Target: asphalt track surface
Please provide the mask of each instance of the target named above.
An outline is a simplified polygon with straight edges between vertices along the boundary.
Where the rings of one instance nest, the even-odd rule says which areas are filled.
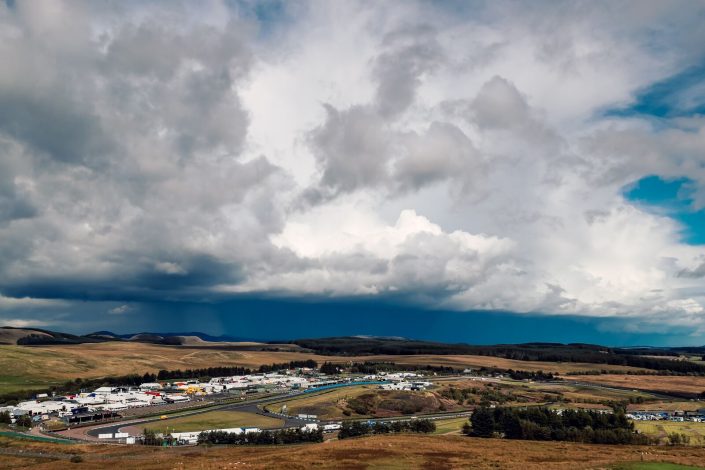
[[[211,407],[169,415],[169,418],[178,418],[206,413],[214,411],[221,411],[234,410],[253,413],[265,416],[275,417],[285,421],[281,428],[300,427],[313,421],[262,411],[259,406],[303,395],[303,392],[294,392],[296,393],[281,394],[274,396],[238,403],[233,403]],[[120,429],[140,424],[163,421],[159,416],[153,416],[151,417],[122,421],[115,423],[94,426],[86,431],[89,436],[97,438],[99,434],[115,433],[120,432]]]
[[[170,415],[170,419],[201,414],[213,411],[234,410],[262,415],[283,420],[283,424],[278,429],[301,427],[307,424],[321,421],[314,419],[302,419],[282,414],[264,411],[260,406],[272,403],[293,399],[300,396],[309,394],[302,392],[294,392],[249,401],[242,403],[232,403]],[[152,417],[128,420],[90,427],[85,433],[96,440],[99,434],[104,434],[121,432],[121,429],[141,424],[162,421],[157,415]],[[471,411],[438,413],[425,415],[379,418],[364,420],[369,422],[386,421],[407,421],[420,418],[427,419],[444,419],[471,416]],[[351,387],[357,384],[351,382]],[[111,440],[105,439],[109,443]]]

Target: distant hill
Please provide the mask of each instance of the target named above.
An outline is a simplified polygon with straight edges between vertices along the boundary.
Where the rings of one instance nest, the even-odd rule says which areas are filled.
[[[395,339],[388,337],[352,336],[293,340],[292,343],[319,354],[340,356],[385,355],[473,355],[488,356],[527,361],[589,363],[605,365],[605,370],[609,370],[609,365],[617,365],[687,374],[705,374],[705,365],[690,361],[674,361],[682,351],[678,348],[612,348],[598,345],[577,343],[567,344],[542,342],[518,344],[472,345],[461,343],[456,344],[404,339]],[[691,350],[698,348],[683,348]]]
[[[231,343],[249,341],[225,335],[215,336],[199,332],[171,333],[161,333],[145,332],[125,334],[118,334],[108,331],[98,331],[84,335],[77,335],[36,328],[18,328],[6,326],[0,328],[0,344],[11,345],[50,345],[96,343],[113,341],[124,342],[138,342],[171,345],[202,345],[206,346],[210,343]]]
[[[238,338],[227,335],[215,336],[200,332],[162,332],[158,333],[154,332],[145,332],[121,334],[116,334],[109,331],[99,331],[85,335],[89,337],[146,342],[160,342],[169,338],[183,338],[188,342],[234,342],[251,341],[248,339]]]
[[[32,335],[48,338],[52,336],[48,334],[39,330],[30,329],[26,328],[22,328],[2,327],[0,330],[0,344],[11,345],[17,344],[17,341],[22,338]]]
[[[103,339],[76,335],[35,328],[16,328],[15,327],[0,327],[0,344],[25,345],[52,344],[73,344],[92,343],[106,341]]]
[[[136,334],[131,334],[119,335],[120,338],[130,339],[130,337],[148,335],[160,336],[164,338],[171,337],[194,337],[207,342],[234,342],[251,341],[250,339],[233,337],[227,335],[215,336],[200,332],[173,332],[159,333],[143,332]]]
[[[604,370],[609,370],[611,365],[627,366],[673,373],[705,375],[705,365],[691,360],[673,360],[688,356],[701,356],[705,350],[700,347],[666,348],[639,347],[631,348],[616,348],[590,344],[574,343],[568,344],[541,342],[518,344],[472,345],[461,343],[452,344],[430,341],[414,340],[390,336],[358,336],[300,339],[285,343],[244,341],[230,336],[214,336],[198,332],[176,333],[164,333],[144,332],[129,334],[116,334],[109,331],[99,331],[85,335],[76,335],[35,328],[0,327],[0,344],[35,345],[66,345],[86,343],[133,342],[224,350],[246,350],[312,352],[323,355],[344,356],[387,355],[473,355],[497,357],[525,361],[562,362],[604,364]]]

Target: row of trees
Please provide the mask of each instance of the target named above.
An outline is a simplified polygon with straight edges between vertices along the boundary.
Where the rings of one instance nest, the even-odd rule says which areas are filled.
[[[311,430],[302,430],[297,428],[272,431],[265,430],[260,432],[236,434],[220,431],[201,432],[198,438],[198,444],[209,444],[213,445],[218,444],[243,445],[264,445],[287,444],[314,442],[323,442],[323,433],[321,429]]]
[[[449,344],[431,342],[380,338],[362,338],[340,337],[338,338],[306,339],[293,341],[295,344],[322,354],[348,356],[375,354],[397,355],[442,354],[465,354],[490,356],[527,361],[564,362],[582,362],[602,364],[631,366],[678,374],[686,374],[705,375],[705,365],[693,362],[654,357],[654,353],[666,356],[676,356],[676,352],[665,350],[655,350],[647,355],[645,350],[612,348],[585,344],[535,343],[512,345],[483,345]]]
[[[545,373],[541,370],[537,371],[526,371],[509,369],[505,372],[509,375],[509,377],[515,380],[549,381],[555,380],[555,376],[551,373]]]
[[[192,379],[196,378],[230,376],[240,376],[252,373],[252,369],[236,366],[229,367],[213,367],[197,369],[189,369],[183,370],[179,369],[173,370],[160,370],[156,375],[152,374],[145,374],[144,378],[149,379],[142,383],[153,382],[157,380],[164,380],[188,378]]]
[[[482,407],[475,410],[470,420],[462,429],[465,434],[480,437],[489,437],[500,436],[510,439],[545,440],[566,441],[609,444],[647,444],[649,440],[646,436],[636,433],[632,422],[627,419],[623,409],[616,409],[614,413],[603,413],[585,410],[564,410],[560,413],[550,409],[541,407],[533,407],[524,409],[499,407],[493,409]]]
[[[156,380],[165,380],[187,378],[194,378],[198,379],[228,376],[241,376],[251,374],[255,372],[264,373],[272,372],[284,369],[305,368],[310,368],[315,369],[318,365],[316,360],[303,360],[261,365],[258,369],[254,370],[248,368],[236,366],[227,366],[192,369],[160,370],[157,375],[151,374],[146,374],[143,376],[144,382],[152,382]]]
[[[320,367],[320,372],[327,375],[335,375],[340,373],[340,368],[336,365],[330,362],[326,362]]]
[[[415,419],[417,420],[382,422],[377,422],[370,424],[361,421],[343,422],[342,427],[339,433],[339,439],[342,439],[367,435],[372,434],[382,434],[406,432],[423,433],[433,433],[436,429],[436,425],[431,420],[425,419]]]

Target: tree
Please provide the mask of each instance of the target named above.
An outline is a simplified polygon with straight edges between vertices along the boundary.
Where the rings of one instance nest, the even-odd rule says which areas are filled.
[[[472,429],[470,435],[474,436],[487,438],[493,436],[495,425],[493,413],[489,408],[481,407],[475,410],[472,415],[470,420],[472,425]]]
[[[24,427],[28,428],[32,426],[32,418],[28,415],[22,415],[17,418],[15,423],[17,426]]]
[[[143,431],[143,443],[146,445],[154,445],[158,446],[161,445],[162,441],[161,439],[157,438],[155,431],[151,430],[152,429],[145,428]]]
[[[435,423],[430,420],[426,419],[418,419],[410,422],[410,430],[414,432],[421,433],[432,433],[436,431],[436,427]]]
[[[360,436],[367,434],[372,430],[367,424],[357,421],[351,422],[343,422],[342,427],[339,433],[339,438],[341,439]]]
[[[0,412],[0,424],[11,424],[11,417],[9,412],[7,411],[3,411],[5,412]]]
[[[338,367],[333,364],[334,363],[328,362],[326,362],[321,366],[320,371],[323,374],[330,375],[334,375],[339,373]]]
[[[669,444],[674,446],[679,445],[687,445],[690,441],[690,437],[685,434],[677,433],[669,433],[668,438]]]

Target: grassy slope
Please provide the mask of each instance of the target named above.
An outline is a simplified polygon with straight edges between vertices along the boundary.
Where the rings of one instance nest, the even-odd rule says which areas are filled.
[[[705,377],[695,376],[650,376],[628,375],[618,375],[606,374],[604,375],[592,375],[577,377],[567,377],[567,379],[611,386],[617,386],[635,389],[641,388],[642,389],[678,392],[695,393],[700,393],[705,391]]]
[[[685,434],[690,437],[690,445],[702,446],[705,442],[705,423],[687,422],[655,421],[636,421],[635,424],[636,429],[643,433],[652,437],[661,438],[665,442],[668,434],[675,433]]]
[[[373,391],[373,387],[365,386],[357,387],[345,387],[311,395],[267,406],[267,409],[277,412],[281,410],[281,406],[285,403],[287,406],[287,413],[293,415],[301,413],[306,414],[316,414],[323,419],[335,419],[343,417],[342,410],[336,406],[338,400],[344,400],[355,397],[367,392]]]
[[[459,418],[441,419],[433,421],[436,425],[436,430],[435,434],[446,434],[459,433],[462,429],[463,425],[468,421],[468,417],[463,417]]]
[[[669,463],[658,462],[658,463],[653,462],[651,463],[642,462],[636,463],[623,464],[615,466],[613,470],[693,470],[702,469],[703,467],[688,466]]]
[[[571,470],[621,468],[627,463],[666,462],[685,465],[698,465],[705,460],[705,449],[692,447],[667,447],[604,446],[554,442],[516,441],[493,439],[478,439],[452,435],[442,436],[390,435],[306,445],[250,447],[246,446],[230,447],[157,449],[137,446],[78,445],[72,446],[14,441],[0,438],[0,452],[11,449],[48,453],[47,458],[38,458],[22,455],[14,456],[0,455],[0,465],[11,467],[31,462],[33,469],[64,469],[70,463],[58,457],[66,458],[73,453],[81,455],[84,461],[76,468],[89,469],[120,468],[160,469],[167,468],[245,468],[253,470],[274,468],[301,469],[391,469],[456,468],[526,470],[559,470],[567,468]],[[676,470],[658,466],[654,467],[636,467],[628,470]]]
[[[96,344],[27,347],[23,346],[0,346],[0,393],[24,387],[35,388],[78,378],[92,378],[110,375],[123,375],[134,373],[156,372],[161,369],[177,369],[204,368],[214,366],[234,366],[257,367],[262,364],[307,359],[313,355],[290,352],[226,351],[193,347],[189,348],[138,343],[104,343]]]

